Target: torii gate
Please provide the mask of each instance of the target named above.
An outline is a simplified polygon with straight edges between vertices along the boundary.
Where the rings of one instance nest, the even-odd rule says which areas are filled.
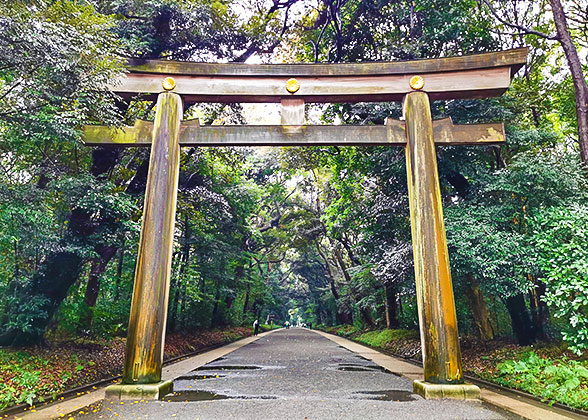
[[[85,144],[92,145],[151,146],[151,152],[138,259],[136,269],[122,384],[107,387],[107,395],[116,398],[160,398],[171,390],[171,381],[161,382],[164,336],[169,290],[178,180],[180,146],[251,146],[384,145],[405,147],[407,167],[417,297],[425,381],[414,381],[414,391],[427,398],[478,398],[480,389],[464,382],[438,175],[435,145],[490,145],[505,142],[503,124],[453,125],[450,119],[432,121],[429,100],[480,98],[502,95],[509,86],[512,77],[526,61],[528,49],[523,48],[493,53],[416,61],[346,64],[288,64],[268,65],[222,64],[144,60],[131,60],[129,74],[112,87],[113,91],[125,97],[144,94],[157,101],[155,122],[139,121],[124,130],[88,125],[84,129]],[[404,121],[388,119],[384,126],[306,126],[304,119],[304,103],[397,101],[403,100]],[[282,102],[281,126],[200,126],[198,120],[182,121],[184,105],[198,102]]]

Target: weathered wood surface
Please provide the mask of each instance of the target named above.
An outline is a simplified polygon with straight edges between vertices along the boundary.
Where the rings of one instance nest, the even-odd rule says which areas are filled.
[[[167,76],[173,76],[177,84],[174,92],[182,95],[185,102],[275,102],[294,97],[309,102],[399,101],[410,91],[409,79],[419,73],[425,80],[424,91],[428,92],[432,99],[454,99],[477,98],[501,95],[508,87],[512,76],[526,61],[528,48],[521,48],[506,51],[455,57],[397,62],[330,64],[297,64],[251,65],[240,63],[197,63],[133,59],[129,61],[130,73],[112,85],[111,89],[125,97],[130,97],[140,93],[150,98],[162,91],[161,80]],[[296,78],[300,84],[300,89],[292,94],[285,90],[286,81],[290,78]]]
[[[146,73],[172,75],[193,75],[236,76],[262,77],[267,76],[297,77],[308,76],[352,76],[381,75],[444,72],[507,66],[516,71],[525,63],[529,48],[519,48],[497,52],[451,57],[407,61],[325,64],[260,64],[226,63],[202,63],[155,60],[133,59],[128,61],[130,71],[136,73]]]
[[[284,126],[296,125],[299,126],[305,125],[305,111],[304,100],[296,98],[292,99],[283,99],[281,102],[281,125]]]
[[[438,384],[463,383],[463,375],[458,335],[456,313],[450,272],[448,251],[444,223],[432,122],[429,100],[425,92],[415,92],[407,95],[404,105],[408,142],[406,148],[406,156],[416,288],[423,358],[425,381]]]
[[[129,324],[123,380],[123,384],[142,384],[155,383],[161,381],[161,371],[171,269],[179,167],[179,137],[183,108],[180,96],[173,93],[161,93],[158,100],[155,122],[151,124],[153,137],[144,203],[143,219],[135,277]],[[146,128],[141,125],[139,132],[144,133]]]
[[[181,146],[320,146],[324,145],[357,146],[392,145],[401,146],[406,145],[405,123],[401,121],[388,119],[386,125],[380,126],[325,125],[259,126],[200,126],[196,120],[182,122],[179,141]],[[503,123],[463,125],[453,125],[450,118],[433,122],[434,137],[436,145],[489,145],[502,143],[505,139]],[[144,121],[136,121],[135,126],[120,129],[98,126],[84,126],[84,142],[89,145],[149,146],[151,142],[151,131],[154,123]]]
[[[107,144],[125,146],[150,146],[152,142],[152,135],[154,123],[150,121],[140,120],[136,120],[134,126],[126,126],[122,128],[99,126],[87,125],[83,127],[83,140],[85,144],[90,146],[107,145]],[[190,137],[194,131],[191,130],[199,127],[199,120],[187,120],[181,122],[179,132],[180,144],[182,140]]]
[[[250,102],[272,103],[291,98],[299,98],[308,103],[386,101],[399,101],[412,90],[408,82],[415,73],[407,74],[332,77],[324,76],[304,76],[296,78],[300,83],[300,89],[292,95],[285,89],[287,77],[196,76],[182,75],[174,76],[176,83],[174,92],[180,94],[186,102],[219,102],[223,103]],[[505,92],[511,81],[511,68],[507,66],[460,71],[429,73],[424,75],[425,83],[423,90],[429,93],[432,99],[460,99],[498,96]],[[151,98],[162,91],[161,83],[162,75],[157,75],[142,73],[129,73],[109,88],[124,97],[131,97],[139,93],[146,94],[146,98]]]

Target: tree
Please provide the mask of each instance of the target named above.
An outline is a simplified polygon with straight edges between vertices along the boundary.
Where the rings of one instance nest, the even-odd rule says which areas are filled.
[[[588,163],[588,87],[576,45],[576,42],[571,35],[568,23],[568,17],[560,0],[549,0],[553,16],[553,22],[556,32],[555,34],[544,33],[540,30],[528,27],[516,21],[506,17],[511,9],[521,10],[521,14],[527,14],[536,9],[541,13],[544,9],[545,0],[538,8],[534,2],[517,1],[511,2],[498,1],[502,7],[502,3],[513,3],[510,8],[501,7],[502,13],[498,11],[490,0],[482,0],[494,17],[502,24],[508,28],[514,30],[513,37],[524,35],[536,36],[544,39],[558,42],[562,48],[566,58],[573,82],[575,92],[576,114],[578,140],[580,148],[580,155],[582,162]],[[515,13],[515,17],[520,15]]]
[[[546,292],[544,298],[556,318],[562,321],[563,329],[563,338],[574,352],[581,354],[588,346],[588,302],[586,298],[588,291],[587,263],[588,237],[585,226],[585,221],[588,216],[588,206],[585,200],[580,203],[570,203],[561,206],[546,208],[536,214],[532,221],[533,236],[531,240],[534,246],[538,263],[542,271],[542,280],[546,285]]]

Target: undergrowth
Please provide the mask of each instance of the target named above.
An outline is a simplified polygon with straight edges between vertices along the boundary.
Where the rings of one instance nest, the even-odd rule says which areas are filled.
[[[111,342],[55,343],[46,348],[33,348],[20,351],[8,349],[0,349],[0,413],[8,407],[24,403],[31,405],[38,401],[55,400],[57,394],[73,387],[87,384],[97,380],[111,377],[122,373],[122,364],[124,360],[124,342],[118,338]],[[166,339],[165,358],[183,355],[212,345],[229,343],[251,334],[250,328],[232,327],[223,330],[203,331],[195,333],[171,334]]]
[[[43,396],[54,396],[65,389],[65,385],[72,375],[68,373],[67,368],[80,370],[84,368],[72,358],[72,366],[64,367],[64,371],[58,371],[51,369],[50,360],[21,351],[16,352],[12,351],[0,350],[0,371],[4,380],[0,383],[0,411],[14,404],[26,403],[30,405],[37,399],[43,400]]]
[[[385,348],[388,343],[392,341],[407,338],[415,338],[417,335],[417,333],[413,331],[401,329],[394,330],[390,329],[383,329],[385,330],[377,331],[379,330],[366,332],[354,338],[354,340],[375,347],[380,347]]]
[[[559,402],[575,408],[588,409],[588,370],[586,361],[569,360],[566,356],[559,358],[541,357],[533,351],[525,351],[517,355],[511,360],[502,361],[496,365],[496,370],[492,372],[478,372],[482,377],[502,385],[526,391],[545,399]]]

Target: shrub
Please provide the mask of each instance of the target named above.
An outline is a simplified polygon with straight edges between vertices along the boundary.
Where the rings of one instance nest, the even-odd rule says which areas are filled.
[[[570,360],[565,357],[558,359],[552,359],[548,357],[541,357],[531,350],[516,356],[514,360],[507,360],[498,364],[495,374],[482,375],[497,383],[526,391],[546,399],[560,402],[575,408],[588,409],[588,369],[585,362]]]
[[[22,351],[16,352],[0,350],[0,411],[12,405],[24,403],[32,404],[34,400],[38,397],[42,400],[43,395],[49,395],[58,393],[64,389],[65,381],[61,378],[55,376],[53,372],[48,372],[46,368],[48,364],[47,360],[40,357],[30,355],[26,352]]]
[[[345,325],[337,328],[334,333],[341,336],[346,337],[348,337],[359,331],[359,329],[352,325]]]
[[[355,338],[356,341],[364,343],[374,347],[386,347],[386,344],[396,340],[407,338],[414,338],[418,335],[415,331],[400,329],[395,330],[389,329],[378,331],[372,331],[364,333],[359,336]]]

